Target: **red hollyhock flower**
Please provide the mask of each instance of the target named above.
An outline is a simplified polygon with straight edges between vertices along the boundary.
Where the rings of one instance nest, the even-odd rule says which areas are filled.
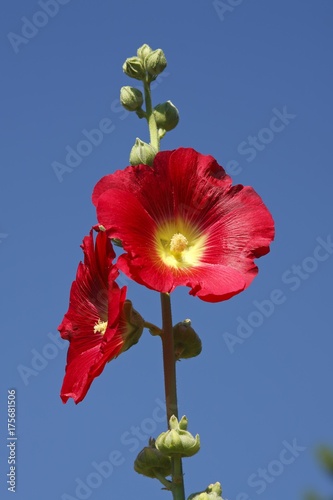
[[[111,243],[106,234],[102,232],[97,234],[95,248],[92,231],[83,240],[84,263],[80,262],[75,279],[71,287],[69,308],[59,328],[62,338],[69,340],[70,344],[67,357],[66,371],[60,395],[65,404],[70,397],[77,403],[83,400],[94,378],[101,374],[107,362],[116,357],[122,352],[138,341],[143,329],[143,321],[140,315],[132,309],[131,302],[125,299],[126,293],[126,286],[120,289],[115,280],[119,274],[117,269],[112,263],[115,256]]]
[[[194,150],[182,148],[177,150],[160,152],[156,155],[153,166],[139,165],[105,176],[96,184],[93,194],[93,201],[97,208],[98,222],[106,228],[109,237],[121,239],[125,253],[118,258],[117,267],[137,282],[160,292],[172,292],[177,286],[184,285],[191,288],[190,293],[210,303],[227,299],[247,288],[259,271],[253,260],[269,252],[269,245],[274,236],[274,223],[272,217],[261,199],[252,188],[240,185],[232,186],[231,179],[213,157],[202,155]]]

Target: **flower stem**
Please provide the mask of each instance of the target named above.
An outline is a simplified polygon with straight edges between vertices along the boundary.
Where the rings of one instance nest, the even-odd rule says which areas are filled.
[[[172,483],[168,480],[165,478],[160,474],[156,472],[155,473],[156,479],[157,479],[166,487],[164,488],[170,491],[172,486]]]
[[[150,136],[150,143],[156,150],[157,153],[160,148],[160,140],[157,127],[155,118],[153,112],[151,94],[150,87],[150,83],[146,80],[142,83],[144,83],[144,90],[146,109],[146,117],[148,124]]]
[[[167,420],[168,426],[170,417],[174,414],[178,419],[177,389],[176,386],[176,373],[173,332],[172,320],[171,303],[170,295],[167,293],[161,293],[162,323],[162,327],[163,333],[162,338],[164,373]],[[181,457],[172,458],[172,491],[174,500],[185,500],[185,496],[183,478]]]
[[[174,414],[178,419],[177,389],[176,386],[176,363],[174,349],[173,326],[172,322],[171,301],[169,293],[161,293],[162,325],[162,333],[161,337],[162,341],[165,388],[167,423],[168,427],[170,417]],[[144,89],[146,109],[146,117],[148,124],[150,136],[150,144],[155,148],[157,152],[160,150],[160,139],[155,119],[153,112],[150,85],[149,81],[144,81]],[[172,458],[172,478],[171,489],[173,496],[173,500],[185,500],[185,495],[183,479],[182,464],[181,457]]]
[[[155,325],[151,323],[144,320],[144,327],[148,329],[150,331],[151,335],[156,336],[162,336],[162,332],[163,333],[161,329]]]

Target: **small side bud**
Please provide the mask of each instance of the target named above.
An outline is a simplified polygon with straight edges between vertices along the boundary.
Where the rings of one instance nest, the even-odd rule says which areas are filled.
[[[142,60],[140,61],[144,62],[145,58],[153,51],[149,45],[147,44],[143,44],[137,51],[137,56]]]
[[[198,492],[193,494],[188,497],[188,500],[223,500],[221,494],[222,496],[222,490],[221,486],[219,482],[217,482],[217,483],[209,485],[206,489],[206,490],[202,492]]]
[[[167,65],[167,62],[164,53],[162,49],[156,49],[147,55],[144,62],[145,68],[148,73],[150,77],[150,81],[154,80],[159,74],[163,72]]]
[[[158,450],[156,448],[154,439],[149,439],[149,446],[144,448],[138,455],[134,463],[134,468],[137,473],[144,475],[151,478],[156,478],[156,473],[165,477],[171,475],[172,471],[172,466],[170,457],[164,455]]]
[[[180,423],[174,415],[169,420],[170,428],[171,429],[166,432],[161,433],[156,440],[156,447],[161,453],[170,457],[176,456],[187,457],[192,456],[198,452],[200,448],[200,439],[198,433],[195,437],[187,431],[187,421],[186,417],[182,417]]]
[[[120,95],[120,100],[123,107],[129,111],[135,111],[141,108],[141,107],[143,103],[143,95],[141,91],[140,90],[130,86],[124,86],[121,88]]]
[[[145,78],[145,70],[141,61],[138,57],[130,57],[132,58],[127,58],[124,64],[123,65],[123,70],[129,77],[134,78],[140,80],[144,80]]]
[[[174,129],[177,125],[179,121],[179,113],[177,109],[170,100],[169,101],[157,105],[154,109],[154,115],[156,122],[158,128],[167,131]]]
[[[125,300],[123,307],[122,315],[122,319],[124,324],[123,333],[123,337],[124,343],[121,352],[123,352],[127,350],[138,342],[142,334],[144,327],[144,321],[140,314],[134,309],[130,300]]]
[[[201,353],[202,349],[202,345],[201,341],[199,337],[191,325],[191,320],[187,319],[183,321],[176,324],[173,328],[174,342],[175,356],[176,360],[182,359],[186,359],[191,358],[197,356]]]
[[[156,155],[157,151],[151,145],[144,142],[137,138],[135,144],[131,150],[129,160],[131,165],[135,166],[141,164],[149,165],[151,166]]]

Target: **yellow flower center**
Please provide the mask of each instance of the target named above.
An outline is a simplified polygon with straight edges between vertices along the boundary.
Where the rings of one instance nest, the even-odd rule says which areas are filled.
[[[98,321],[94,326],[94,333],[99,333],[103,335],[104,335],[108,324],[107,321],[101,321],[99,318]]]
[[[182,252],[187,248],[188,248],[188,241],[186,237],[182,234],[178,233],[173,235],[170,241],[170,249],[171,253],[176,254],[178,254]]]
[[[180,220],[167,222],[160,226],[155,235],[155,242],[158,261],[162,260],[164,264],[177,269],[183,269],[199,265],[205,249],[206,236],[198,229],[190,223],[179,219]]]

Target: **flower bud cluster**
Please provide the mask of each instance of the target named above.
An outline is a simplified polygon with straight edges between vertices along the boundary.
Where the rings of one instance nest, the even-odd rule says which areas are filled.
[[[194,436],[187,431],[188,421],[184,415],[180,421],[173,415],[169,421],[170,430],[159,435],[156,440],[152,438],[149,441],[149,446],[144,448],[138,455],[134,463],[134,467],[135,471],[148,477],[161,479],[172,474],[172,458],[188,457],[192,456],[198,452],[200,448],[200,440],[199,435]],[[219,500],[217,496],[215,500]]]
[[[156,124],[158,137],[157,142],[169,131],[175,128],[179,121],[179,114],[177,108],[169,101],[158,104],[153,110],[149,95],[149,103],[146,110],[142,109],[144,98],[141,90],[130,86],[122,86],[120,94],[120,101],[124,108],[131,112],[135,112],[139,118],[146,118],[148,122],[152,116]],[[166,67],[167,63],[163,50],[159,49],[154,50],[148,45],[144,43],[137,51],[137,55],[133,57],[127,58],[123,66],[123,71],[130,77],[143,82],[145,90],[145,97],[150,94],[150,89],[149,84],[156,79],[158,75],[162,73]],[[148,144],[138,139],[137,140],[131,151],[130,158],[131,165],[147,164],[151,166],[157,151]]]
[[[167,65],[165,55],[162,49],[152,50],[146,43],[137,50],[137,56],[127,58],[123,66],[123,71],[130,77],[143,81],[145,80],[149,82],[155,80],[158,75],[163,72]]]

